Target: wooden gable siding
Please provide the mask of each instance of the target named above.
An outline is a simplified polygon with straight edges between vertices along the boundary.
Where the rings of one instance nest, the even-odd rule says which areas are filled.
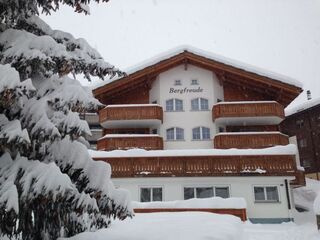
[[[96,96],[100,102],[106,105],[115,104],[145,104],[149,103],[149,88],[148,88],[144,86],[138,86],[136,87],[131,89],[123,92],[122,94],[108,95],[110,94],[106,95],[105,94]]]
[[[236,85],[231,83],[225,82],[224,84],[223,82],[224,97],[224,101],[228,102],[237,101],[268,101],[277,100],[270,96],[262,94],[247,87],[243,86]]]

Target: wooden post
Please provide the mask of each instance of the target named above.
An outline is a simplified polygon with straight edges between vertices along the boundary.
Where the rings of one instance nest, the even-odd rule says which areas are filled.
[[[317,214],[316,217],[317,221],[317,225],[319,231],[320,229],[320,214]]]

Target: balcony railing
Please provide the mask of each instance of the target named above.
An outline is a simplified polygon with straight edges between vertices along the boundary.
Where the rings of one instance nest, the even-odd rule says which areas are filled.
[[[253,175],[260,175],[295,176],[297,169],[296,170],[295,156],[291,155],[266,155],[252,156],[247,156],[188,156],[184,157],[178,156],[154,157],[136,157],[102,158],[95,158],[95,160],[100,160],[108,162],[112,168],[112,177],[156,177],[183,176],[187,177],[200,176],[230,176]]]
[[[236,148],[240,149],[259,148],[264,148],[271,147],[277,145],[289,145],[289,139],[287,135],[282,134],[279,132],[241,132],[239,133],[221,133],[216,135],[214,139],[214,147],[218,149],[223,149]]]
[[[107,128],[110,127],[128,127],[132,126],[136,127],[140,125],[146,127],[159,123],[160,124],[163,120],[163,111],[161,106],[154,104],[131,104],[127,105],[108,105],[105,109],[100,110],[99,115],[99,121],[101,125]]]
[[[161,136],[155,135],[138,134],[134,135],[126,134],[110,134],[98,140],[97,145],[97,149],[100,150],[108,151],[115,150],[126,150],[134,148],[141,148],[147,150],[162,150],[163,148],[163,140]]]
[[[285,117],[284,111],[284,107],[280,104],[276,102],[272,101],[262,101],[260,102],[222,102],[217,104],[213,106],[212,115],[214,121],[221,119],[226,119],[230,121],[230,118],[248,118],[245,120],[251,121],[255,118],[262,118],[261,124],[279,124]],[[254,123],[256,122],[251,122]]]

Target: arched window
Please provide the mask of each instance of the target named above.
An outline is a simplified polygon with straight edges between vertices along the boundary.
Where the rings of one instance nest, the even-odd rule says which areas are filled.
[[[183,111],[183,100],[177,99],[173,98],[175,99],[172,99],[166,100],[166,111]]]
[[[208,110],[209,109],[208,100],[209,99],[201,98],[196,98],[191,100],[191,110],[194,111]]]
[[[166,130],[166,134],[167,140],[173,140],[171,141],[178,140],[184,140],[184,129],[176,127],[172,128],[170,128]]]
[[[197,127],[192,129],[192,136],[193,140],[210,140],[210,128],[204,127]]]

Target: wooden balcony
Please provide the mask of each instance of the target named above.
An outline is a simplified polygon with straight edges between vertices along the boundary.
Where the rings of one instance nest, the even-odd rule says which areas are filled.
[[[182,177],[209,176],[244,176],[242,175],[265,176],[271,175],[280,176],[295,176],[297,171],[294,155],[260,155],[254,156],[250,155],[248,156],[173,156],[151,157],[129,157],[107,158],[95,158],[95,160],[100,160],[108,162],[112,168],[112,177],[116,178],[131,177],[173,177],[171,176]]]
[[[163,119],[163,111],[161,106],[154,104],[133,104],[129,105],[108,105],[105,109],[100,110],[99,115],[99,121],[101,125],[105,128],[124,128],[151,127],[157,126],[162,123]]]
[[[149,134],[151,135],[143,134],[136,134],[132,135],[128,134],[110,134],[98,140],[97,145],[97,150],[111,151],[112,150],[126,150],[134,148],[141,148],[147,150],[162,150],[163,148],[163,139],[159,135],[155,135]]]
[[[214,148],[221,149],[226,149],[233,148],[244,149],[255,148],[253,149],[271,147],[277,145],[289,145],[289,140],[288,136],[283,134],[279,132],[241,132],[237,133],[236,131],[231,133],[223,133],[217,134],[214,138]]]
[[[214,121],[218,123],[223,123],[227,125],[257,125],[276,125],[280,123],[285,117],[284,111],[284,107],[280,104],[276,102],[272,101],[263,101],[259,102],[222,102],[217,104],[213,106],[212,115]]]

